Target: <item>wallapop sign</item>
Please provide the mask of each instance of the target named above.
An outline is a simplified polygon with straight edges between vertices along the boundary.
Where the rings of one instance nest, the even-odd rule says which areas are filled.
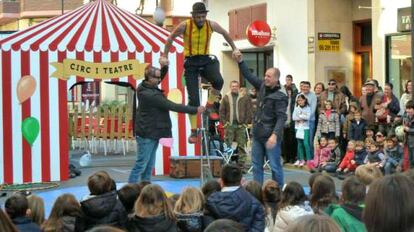
[[[271,30],[269,25],[264,21],[257,20],[257,21],[252,22],[247,28],[246,32],[248,41],[253,45],[257,47],[262,47],[266,45],[270,41],[271,37]]]

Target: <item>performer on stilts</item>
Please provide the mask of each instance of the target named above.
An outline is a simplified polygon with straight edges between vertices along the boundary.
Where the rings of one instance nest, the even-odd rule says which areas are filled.
[[[184,66],[185,70],[184,74],[188,93],[190,106],[200,106],[199,93],[198,89],[199,85],[198,76],[201,76],[211,83],[212,87],[209,92],[209,96],[206,106],[210,113],[209,116],[211,120],[219,120],[218,112],[212,112],[214,103],[222,88],[223,84],[223,79],[219,70],[219,62],[214,55],[209,54],[209,46],[212,33],[215,32],[220,33],[232,48],[234,54],[239,51],[236,47],[228,32],[221,27],[218,23],[206,19],[207,12],[205,4],[201,2],[195,2],[192,7],[192,18],[185,21],[178,25],[169,36],[162,55],[159,61],[162,67],[168,63],[168,53],[173,41],[177,36],[184,35],[184,53],[185,57]],[[190,143],[195,143],[198,141],[197,130],[197,115],[189,115],[191,127],[191,134],[187,141]]]

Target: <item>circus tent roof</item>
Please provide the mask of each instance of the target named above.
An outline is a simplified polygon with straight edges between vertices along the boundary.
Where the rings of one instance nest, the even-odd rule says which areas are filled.
[[[0,48],[5,51],[13,50],[34,51],[40,50],[43,51],[71,51],[118,52],[158,52],[163,50],[169,32],[163,28],[157,26],[138,16],[133,14],[103,0],[96,0],[64,15],[58,16],[16,33],[0,41]],[[176,51],[181,54],[183,50],[183,43],[181,38],[177,38],[173,43],[170,50],[172,52]]]

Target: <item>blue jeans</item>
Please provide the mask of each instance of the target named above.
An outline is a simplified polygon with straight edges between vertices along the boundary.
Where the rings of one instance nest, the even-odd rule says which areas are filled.
[[[159,140],[150,139],[137,136],[136,138],[137,142],[137,158],[134,166],[129,176],[128,183],[138,183],[142,181],[150,181],[151,179],[152,170],[155,166],[156,152],[159,144]]]
[[[310,156],[312,160],[314,156],[314,143],[315,129],[316,125],[314,124],[316,123],[315,120],[309,120],[309,132],[310,148]]]
[[[254,180],[263,185],[264,173],[263,167],[265,160],[266,156],[269,161],[272,175],[272,179],[276,181],[280,186],[284,186],[284,175],[280,157],[281,153],[281,140],[279,137],[277,140],[277,144],[271,149],[266,148],[265,144],[253,138],[252,151],[253,176]]]
[[[395,168],[399,165],[399,161],[394,159],[390,157],[388,157],[386,162],[385,163],[384,167],[384,171],[386,175],[391,174],[394,172],[395,172]]]

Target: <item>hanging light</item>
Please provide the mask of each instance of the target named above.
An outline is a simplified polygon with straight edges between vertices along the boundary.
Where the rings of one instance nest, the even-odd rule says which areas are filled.
[[[163,26],[164,20],[165,22],[165,16],[166,18],[164,10],[160,7],[157,6],[153,15],[153,18],[156,24],[157,25],[159,26]]]

